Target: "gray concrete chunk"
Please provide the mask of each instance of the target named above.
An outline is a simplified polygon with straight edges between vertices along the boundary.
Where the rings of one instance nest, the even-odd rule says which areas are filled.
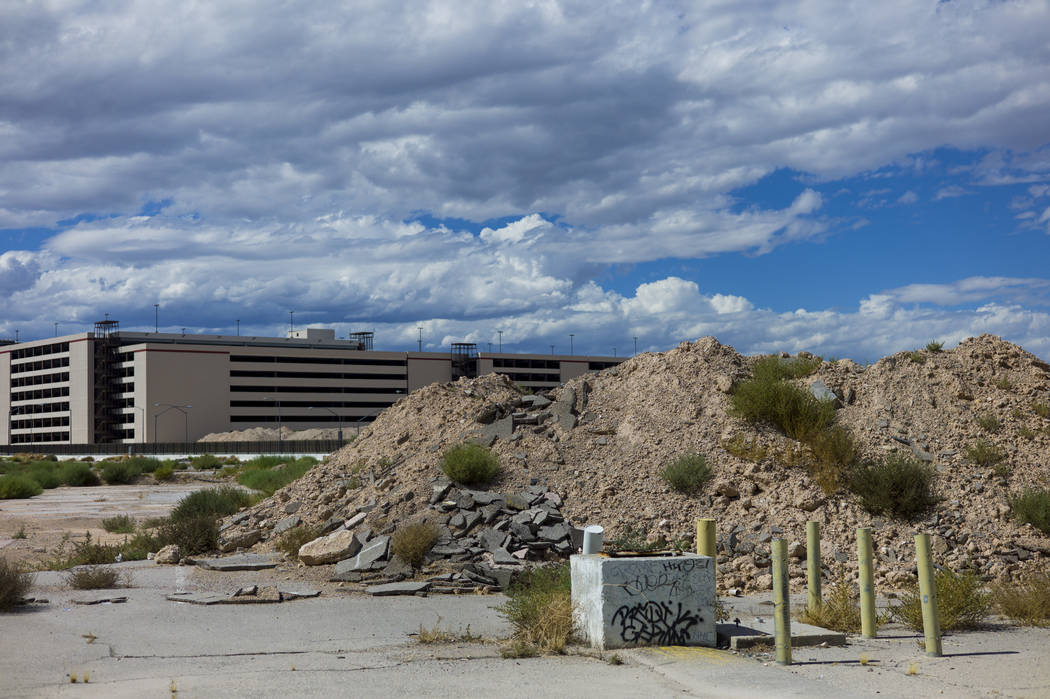
[[[277,536],[298,526],[301,524],[301,518],[297,515],[292,515],[282,520],[274,527],[273,535]]]
[[[380,585],[369,586],[366,590],[368,594],[375,596],[412,595],[429,590],[431,586],[431,582],[399,582]]]
[[[201,559],[196,562],[198,566],[209,570],[226,571],[259,570],[277,567],[280,560],[279,554],[256,554],[248,553],[223,558],[207,559]]]

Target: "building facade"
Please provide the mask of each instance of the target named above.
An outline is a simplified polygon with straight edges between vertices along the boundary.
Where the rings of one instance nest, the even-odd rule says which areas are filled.
[[[406,394],[428,384],[493,373],[507,374],[515,383],[534,389],[552,388],[571,378],[618,364],[623,358],[478,352],[472,343],[455,343],[450,353],[373,351],[371,333],[353,333],[346,339],[337,339],[333,330],[312,328],[291,332],[287,338],[121,332],[114,320],[96,323],[94,331],[0,347],[0,396],[0,411],[8,428],[0,436],[3,445],[175,442],[195,441],[210,433],[280,425],[295,429],[361,425]]]

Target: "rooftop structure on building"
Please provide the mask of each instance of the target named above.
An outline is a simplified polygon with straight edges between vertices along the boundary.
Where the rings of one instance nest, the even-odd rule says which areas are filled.
[[[331,329],[312,328],[290,331],[287,337],[176,334],[121,331],[116,320],[96,322],[94,331],[0,346],[0,404],[7,428],[0,436],[3,445],[181,442],[195,441],[207,434],[258,427],[286,427],[294,429],[361,425],[408,393],[428,384],[493,373],[507,374],[517,384],[535,390],[553,388],[571,378],[618,364],[623,358],[480,352],[473,343],[455,343],[448,352],[395,352],[374,350],[372,332],[355,332],[342,340]]]

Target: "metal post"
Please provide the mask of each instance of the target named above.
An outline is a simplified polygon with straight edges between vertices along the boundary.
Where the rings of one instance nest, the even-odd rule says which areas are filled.
[[[821,579],[820,530],[820,524],[816,521],[807,521],[807,569],[808,591],[808,609],[810,613],[815,613],[822,603]]]
[[[570,355],[571,357],[574,353],[574,347],[573,342],[574,338],[574,334],[569,334],[570,340]]]
[[[716,540],[716,520],[712,519],[698,519],[696,524],[697,528],[697,534],[696,538],[697,552],[699,555],[712,557],[714,563],[713,571],[717,582],[717,563]]]
[[[635,336],[633,337],[634,343],[634,353],[636,356],[638,352],[637,341],[638,343],[638,338],[639,337]]]
[[[422,350],[422,332],[423,328],[421,327],[417,327],[418,332],[419,330],[418,347],[418,351],[421,352]]]
[[[502,339],[503,331],[501,330],[497,330],[498,336],[499,334],[499,339],[498,344],[499,352],[502,353]]]
[[[859,570],[860,603],[862,627],[862,638],[874,638],[876,634],[876,626],[872,540],[870,528],[857,528],[857,539]]]
[[[240,336],[240,319],[236,319],[236,332],[237,336]]]
[[[153,442],[155,447],[154,452],[156,454],[157,437],[158,425],[158,420],[160,413],[155,413],[154,418],[154,438]]]
[[[924,533],[915,535],[916,553],[919,577],[919,586],[925,641],[926,656],[941,657],[942,653],[939,614],[929,535]]]
[[[159,333],[159,304],[155,303],[154,305],[155,311],[155,333]]]
[[[784,665],[790,665],[792,661],[791,655],[790,606],[788,582],[787,557],[787,542],[783,539],[774,539],[771,544],[772,552],[772,571],[774,594],[774,614],[776,663]]]

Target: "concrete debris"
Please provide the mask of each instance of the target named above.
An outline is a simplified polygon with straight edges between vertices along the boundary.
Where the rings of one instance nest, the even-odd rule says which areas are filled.
[[[276,567],[282,558],[277,554],[264,554],[246,553],[222,558],[196,560],[196,566],[210,570],[225,571],[260,570]]]

